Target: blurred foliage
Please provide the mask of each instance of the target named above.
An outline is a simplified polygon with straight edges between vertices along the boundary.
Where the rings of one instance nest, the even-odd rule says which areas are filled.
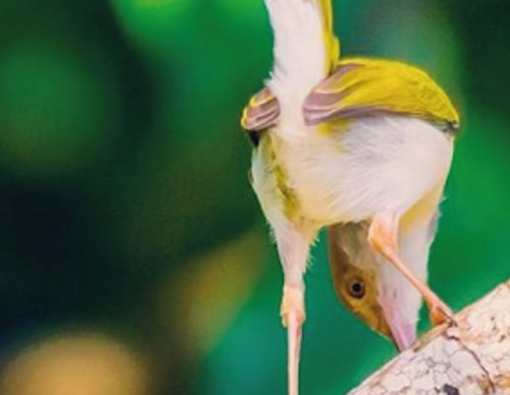
[[[282,276],[278,260],[247,178],[251,150],[238,124],[239,114],[249,96],[261,87],[271,65],[271,32],[262,0],[78,0],[14,1],[0,1],[0,356],[7,373],[30,377],[34,365],[20,363],[34,346],[38,362],[56,338],[66,339],[87,330],[107,337],[89,347],[102,350],[94,358],[108,362],[111,348],[121,344],[128,358],[124,364],[115,362],[120,377],[135,368],[139,375],[150,369],[150,394],[236,394],[285,393],[286,344],[278,316]],[[510,115],[507,109],[510,75],[510,54],[505,49],[510,37],[510,3],[503,0],[441,1],[409,0],[386,2],[374,0],[335,0],[336,30],[341,37],[343,54],[389,57],[422,65],[444,85],[463,114],[463,128],[446,194],[440,231],[431,256],[430,282],[456,308],[460,308],[510,276],[509,220]],[[307,276],[308,314],[302,356],[302,389],[305,394],[337,394],[350,388],[394,354],[392,346],[365,328],[337,304],[330,282],[324,245],[320,242],[314,252],[314,264]],[[74,373],[62,369],[62,383],[72,383]],[[65,348],[63,363],[77,354]]]

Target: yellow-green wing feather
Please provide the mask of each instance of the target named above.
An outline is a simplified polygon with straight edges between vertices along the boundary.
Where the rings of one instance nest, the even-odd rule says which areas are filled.
[[[343,119],[387,113],[403,115],[419,118],[447,127],[454,130],[458,128],[459,120],[458,114],[445,92],[434,82],[430,76],[420,69],[400,62],[383,60],[361,59],[347,59],[339,61],[334,73],[314,88],[304,103],[304,116],[307,124],[313,125],[338,119]]]
[[[253,96],[246,107],[244,108],[241,120],[241,126],[248,131],[260,131],[268,128],[276,123],[280,113],[280,108],[277,100],[270,90],[266,87]]]
[[[272,93],[269,88],[266,87],[253,96],[245,108],[244,108],[241,120],[241,125],[245,130],[254,146],[258,146],[260,137],[260,132],[267,129],[276,124],[280,114],[280,107],[277,98]]]

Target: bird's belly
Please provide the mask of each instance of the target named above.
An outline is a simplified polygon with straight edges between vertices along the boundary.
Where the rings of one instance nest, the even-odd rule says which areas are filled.
[[[278,155],[289,180],[289,185],[295,192],[302,216],[323,225],[348,221],[356,222],[372,217],[375,213],[392,210],[405,212],[428,192],[444,181],[449,170],[453,151],[451,139],[427,122],[407,117],[390,116],[369,118],[356,121],[347,130],[331,132],[327,134],[314,133],[308,138],[293,144],[282,144]]]

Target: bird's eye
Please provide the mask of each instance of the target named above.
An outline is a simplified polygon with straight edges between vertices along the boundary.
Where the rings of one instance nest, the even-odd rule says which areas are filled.
[[[360,299],[364,297],[365,293],[365,285],[362,279],[354,279],[349,283],[348,288],[348,293],[353,297],[357,299]]]

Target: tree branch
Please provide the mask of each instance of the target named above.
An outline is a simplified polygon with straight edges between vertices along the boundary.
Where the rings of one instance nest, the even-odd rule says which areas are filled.
[[[351,391],[348,395],[439,395],[479,395],[492,394],[499,395],[510,394],[510,281],[498,287],[488,295],[459,313],[455,316],[456,324],[438,326],[429,332],[412,348],[401,354],[367,379],[357,388]]]

